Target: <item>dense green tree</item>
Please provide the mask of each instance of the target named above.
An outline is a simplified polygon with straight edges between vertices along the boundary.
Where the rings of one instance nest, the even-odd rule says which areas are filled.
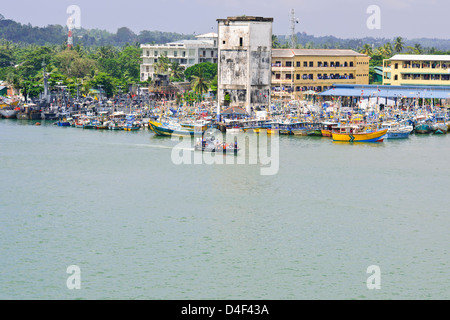
[[[191,81],[193,76],[200,76],[200,72],[204,78],[208,81],[209,81],[213,80],[215,76],[216,76],[218,71],[218,67],[217,64],[212,63],[208,62],[204,62],[204,63],[197,64],[186,69],[184,73],[185,75],[186,80],[190,82]]]

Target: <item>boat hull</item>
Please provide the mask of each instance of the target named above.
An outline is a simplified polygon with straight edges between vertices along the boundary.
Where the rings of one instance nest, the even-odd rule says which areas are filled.
[[[429,125],[427,124],[420,124],[415,127],[415,133],[420,134],[426,134],[430,133],[431,129]]]
[[[12,110],[2,109],[1,111],[0,109],[0,113],[4,118],[11,119],[17,118],[17,115],[18,111],[16,110]]]
[[[322,136],[325,137],[332,137],[332,131],[330,130],[321,130]]]
[[[150,122],[152,129],[156,134],[156,135],[163,136],[186,136],[203,135],[204,131],[200,131],[182,130],[174,130],[167,128],[163,126],[159,126],[156,124],[152,122]]]
[[[410,134],[410,132],[388,132],[386,136],[386,139],[405,139],[409,138]]]
[[[332,136],[333,141],[348,142],[382,142],[386,136],[388,129],[376,131],[372,132],[356,133],[351,134],[343,133],[333,133]]]

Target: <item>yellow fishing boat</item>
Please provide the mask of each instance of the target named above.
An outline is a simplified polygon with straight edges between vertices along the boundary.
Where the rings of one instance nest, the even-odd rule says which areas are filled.
[[[350,142],[382,142],[387,134],[388,129],[385,129],[373,131],[361,131],[355,130],[355,128],[351,126],[346,127],[341,127],[340,130],[332,133],[332,137],[333,141]]]

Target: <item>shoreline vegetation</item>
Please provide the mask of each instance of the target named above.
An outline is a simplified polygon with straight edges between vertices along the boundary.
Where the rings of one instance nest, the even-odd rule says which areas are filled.
[[[66,86],[71,94],[89,95],[92,90],[102,89],[105,96],[111,97],[119,93],[128,93],[133,86],[148,87],[152,85],[151,81],[140,82],[140,69],[142,50],[139,46],[144,43],[160,44],[185,39],[194,39],[195,35],[187,35],[170,32],[150,31],[142,31],[137,35],[127,27],[119,28],[115,34],[102,30],[75,30],[74,47],[67,49],[67,28],[59,25],[51,25],[44,27],[34,27],[29,24],[25,25],[5,18],[0,14],[0,80],[16,89],[15,95],[21,94],[26,97],[37,98],[44,90],[43,69],[45,65],[48,76],[49,90],[56,90],[58,86]],[[331,48],[351,49],[370,56],[370,68],[369,75],[370,83],[376,84],[374,67],[382,65],[383,59],[387,59],[398,53],[411,54],[450,54],[450,40],[428,39],[407,40],[400,37],[391,40],[374,38],[352,39],[341,39],[334,37],[316,37],[297,32],[297,48]],[[191,89],[198,94],[217,90],[217,65],[207,63],[186,69],[170,61],[167,57],[161,57],[157,67],[160,73],[169,75],[171,82],[191,82],[194,78],[199,85],[191,84]],[[289,48],[289,37],[272,35],[272,48]]]

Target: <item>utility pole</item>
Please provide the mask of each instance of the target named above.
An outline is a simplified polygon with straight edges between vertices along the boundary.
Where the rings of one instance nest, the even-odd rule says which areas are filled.
[[[48,86],[48,80],[46,72],[46,64],[44,59],[42,63],[43,68],[43,72],[44,88],[44,98],[47,103],[49,103]]]
[[[291,45],[292,49],[295,49],[296,47],[297,42],[296,39],[296,32],[295,34],[296,24],[300,23],[298,18],[295,18],[295,9],[291,9],[290,19],[291,37]]]

